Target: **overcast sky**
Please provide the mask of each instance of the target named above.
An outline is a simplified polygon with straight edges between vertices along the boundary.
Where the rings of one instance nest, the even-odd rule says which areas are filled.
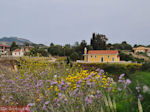
[[[113,42],[114,43],[124,41],[124,40],[130,43],[135,44],[150,44],[150,0],[0,0],[0,37],[8,36],[15,36],[28,39],[32,41],[37,43],[41,43],[49,45],[49,43],[53,42],[59,44],[63,44],[70,43],[72,44],[77,41],[85,40],[89,42],[93,32],[104,34],[109,38],[109,42]]]

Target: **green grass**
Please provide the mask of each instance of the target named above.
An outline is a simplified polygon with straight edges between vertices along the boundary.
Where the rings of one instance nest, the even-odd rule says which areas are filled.
[[[142,71],[141,72],[137,72],[131,75],[130,76],[130,80],[131,78],[132,82],[131,86],[130,86],[135,95],[138,96],[140,94],[143,96],[143,100],[141,101],[143,108],[144,112],[148,112],[150,109],[150,72],[146,72]],[[146,92],[144,92],[143,86],[145,86],[149,87],[149,90]],[[138,84],[139,88],[140,86],[141,88],[140,92],[137,92],[135,88],[136,88]]]
[[[150,72],[137,72],[135,73],[130,76],[131,80],[132,78],[133,84],[138,83],[141,85],[145,85],[150,86]]]

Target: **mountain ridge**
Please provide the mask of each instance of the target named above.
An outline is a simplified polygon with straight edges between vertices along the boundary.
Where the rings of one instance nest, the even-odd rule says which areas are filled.
[[[15,37],[4,37],[0,38],[0,44],[11,45],[13,41],[14,42],[15,42],[19,45],[24,45],[25,43],[34,44],[34,43],[27,39]]]

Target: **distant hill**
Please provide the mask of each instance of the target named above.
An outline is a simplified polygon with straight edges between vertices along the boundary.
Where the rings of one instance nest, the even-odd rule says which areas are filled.
[[[29,40],[21,38],[15,37],[2,37],[4,38],[0,38],[0,44],[11,45],[13,41],[14,43],[14,41],[19,45],[24,45],[25,43],[34,44],[34,43]]]

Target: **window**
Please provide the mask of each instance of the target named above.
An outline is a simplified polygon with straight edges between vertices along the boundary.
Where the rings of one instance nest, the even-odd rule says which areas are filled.
[[[95,57],[96,59],[96,54]]]

